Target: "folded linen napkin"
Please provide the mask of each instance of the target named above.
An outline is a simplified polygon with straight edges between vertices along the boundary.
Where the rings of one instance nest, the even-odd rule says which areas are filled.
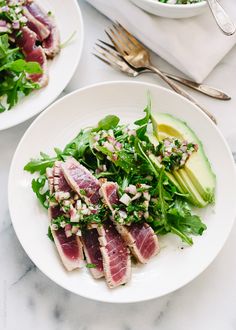
[[[212,70],[222,59],[236,43],[236,35],[228,37],[223,34],[218,28],[208,8],[205,13],[199,16],[185,19],[170,19],[154,16],[147,13],[136,6],[129,0],[86,0],[110,19],[118,21],[149,48],[161,57],[191,78],[198,82],[202,82]],[[224,7],[236,23],[236,0],[221,0]]]

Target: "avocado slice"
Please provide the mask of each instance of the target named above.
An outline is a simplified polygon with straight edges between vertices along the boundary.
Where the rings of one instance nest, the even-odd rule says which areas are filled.
[[[179,169],[178,171],[174,171],[174,175],[175,177],[178,181],[189,194],[189,199],[192,203],[193,204],[201,208],[201,207],[205,207],[208,203],[209,202],[205,201],[199,193],[194,185],[191,180],[186,173],[184,169]]]
[[[177,170],[173,172],[173,174],[167,171],[165,171],[165,173],[172,184],[174,184],[180,193],[188,196],[187,199],[193,204],[199,207],[203,207],[207,205],[207,202],[204,201],[199,193],[194,186],[191,181],[186,174],[184,170]],[[155,155],[151,154],[149,157],[153,163],[158,167],[156,168],[161,168],[162,166]],[[157,141],[154,136],[150,137],[149,135],[150,141],[154,142],[155,139],[157,143]]]
[[[157,139],[161,140],[167,137],[173,137],[198,144],[198,151],[193,153],[185,164],[184,168],[173,172],[173,174],[176,179],[183,189],[188,191],[191,196],[192,203],[199,206],[203,206],[214,201],[216,178],[214,173],[204,151],[203,146],[201,142],[191,128],[188,127],[186,123],[169,114],[161,113],[156,113],[152,115],[153,132]]]
[[[165,171],[165,173],[172,184],[174,184],[176,188],[177,188],[179,193],[184,194],[189,193],[185,190],[183,190],[183,189],[176,179],[173,174],[167,171]],[[150,156],[149,154],[149,157],[154,164],[155,164],[158,169],[161,169],[162,166],[161,163],[160,163],[155,155],[151,154]]]

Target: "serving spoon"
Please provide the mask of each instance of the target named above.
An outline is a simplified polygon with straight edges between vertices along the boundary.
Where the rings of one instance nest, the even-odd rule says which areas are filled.
[[[236,30],[235,24],[234,24],[229,16],[225,11],[221,4],[220,4],[218,0],[207,0],[207,2],[212,13],[215,19],[217,24],[222,31],[222,32],[228,36],[230,36],[234,34]]]

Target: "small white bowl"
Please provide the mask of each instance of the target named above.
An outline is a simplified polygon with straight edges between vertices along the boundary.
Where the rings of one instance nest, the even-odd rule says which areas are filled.
[[[172,4],[162,3],[157,0],[130,0],[139,7],[152,14],[155,15],[168,18],[184,18],[196,16],[203,13],[206,10],[207,6],[207,2],[205,1],[193,4]]]

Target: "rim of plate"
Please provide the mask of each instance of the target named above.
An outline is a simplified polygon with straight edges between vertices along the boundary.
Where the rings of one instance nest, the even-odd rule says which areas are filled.
[[[178,286],[174,290],[171,288],[157,296],[151,292],[145,298],[141,298],[134,300],[130,298],[123,301],[117,301],[105,299],[98,297],[95,298],[83,293],[81,294],[75,293],[71,288],[67,288],[64,284],[59,281],[50,274],[44,271],[34,262],[34,258],[31,254],[31,252],[26,249],[18,234],[18,232],[14,225],[14,221],[12,216],[10,187],[11,181],[11,176],[16,156],[21,147],[31,130],[37,123],[44,116],[60,103],[73,95],[81,92],[85,90],[94,88],[105,85],[114,85],[118,84],[129,85],[142,85],[147,88],[150,87],[165,91],[169,93],[173,94],[182,99],[186,102],[194,106],[195,110],[201,113],[202,116],[208,121],[210,125],[214,127],[221,138],[232,164],[232,168],[234,168],[234,180],[236,183],[236,168],[232,153],[226,140],[219,129],[205,113],[187,99],[171,90],[161,86],[151,83],[135,81],[115,80],[114,81],[94,83],[76,90],[64,96],[52,104],[36,118],[28,128],[22,137],[16,149],[11,162],[8,180],[8,206],[12,224],[17,237],[21,245],[28,256],[41,272],[56,284],[72,293],[91,300],[107,303],[122,304],[143,302],[159,298],[176,291],[180,289],[192,281],[208,268],[218,255],[224,246],[233,227],[236,216],[236,202],[232,209],[232,217],[230,225],[228,227],[227,234],[224,238],[221,245],[217,249],[211,257],[206,265],[199,267],[199,271]],[[236,186],[235,191],[236,193]]]
[[[78,66],[81,57],[84,44],[84,23],[82,13],[79,4],[76,0],[71,0],[74,4],[74,5],[77,9],[78,16],[81,23],[81,27],[80,34],[79,34],[81,42],[80,43],[80,48],[78,53],[77,54],[76,60],[70,74],[65,81],[65,86],[59,90],[58,91],[55,95],[53,99],[48,102],[46,102],[43,108],[44,109],[39,109],[34,113],[30,113],[29,116],[24,117],[26,118],[21,118],[7,125],[3,128],[1,129],[2,131],[18,125],[30,119],[43,111],[49,107],[54,101],[63,91],[69,83],[73,76]]]
[[[207,4],[206,0],[202,0],[201,2],[189,4],[176,4],[164,3],[160,2],[157,0],[141,0],[144,2],[164,7],[168,7],[170,8],[172,7],[180,9],[187,8],[185,9],[194,8],[192,7],[198,8],[206,6]]]

